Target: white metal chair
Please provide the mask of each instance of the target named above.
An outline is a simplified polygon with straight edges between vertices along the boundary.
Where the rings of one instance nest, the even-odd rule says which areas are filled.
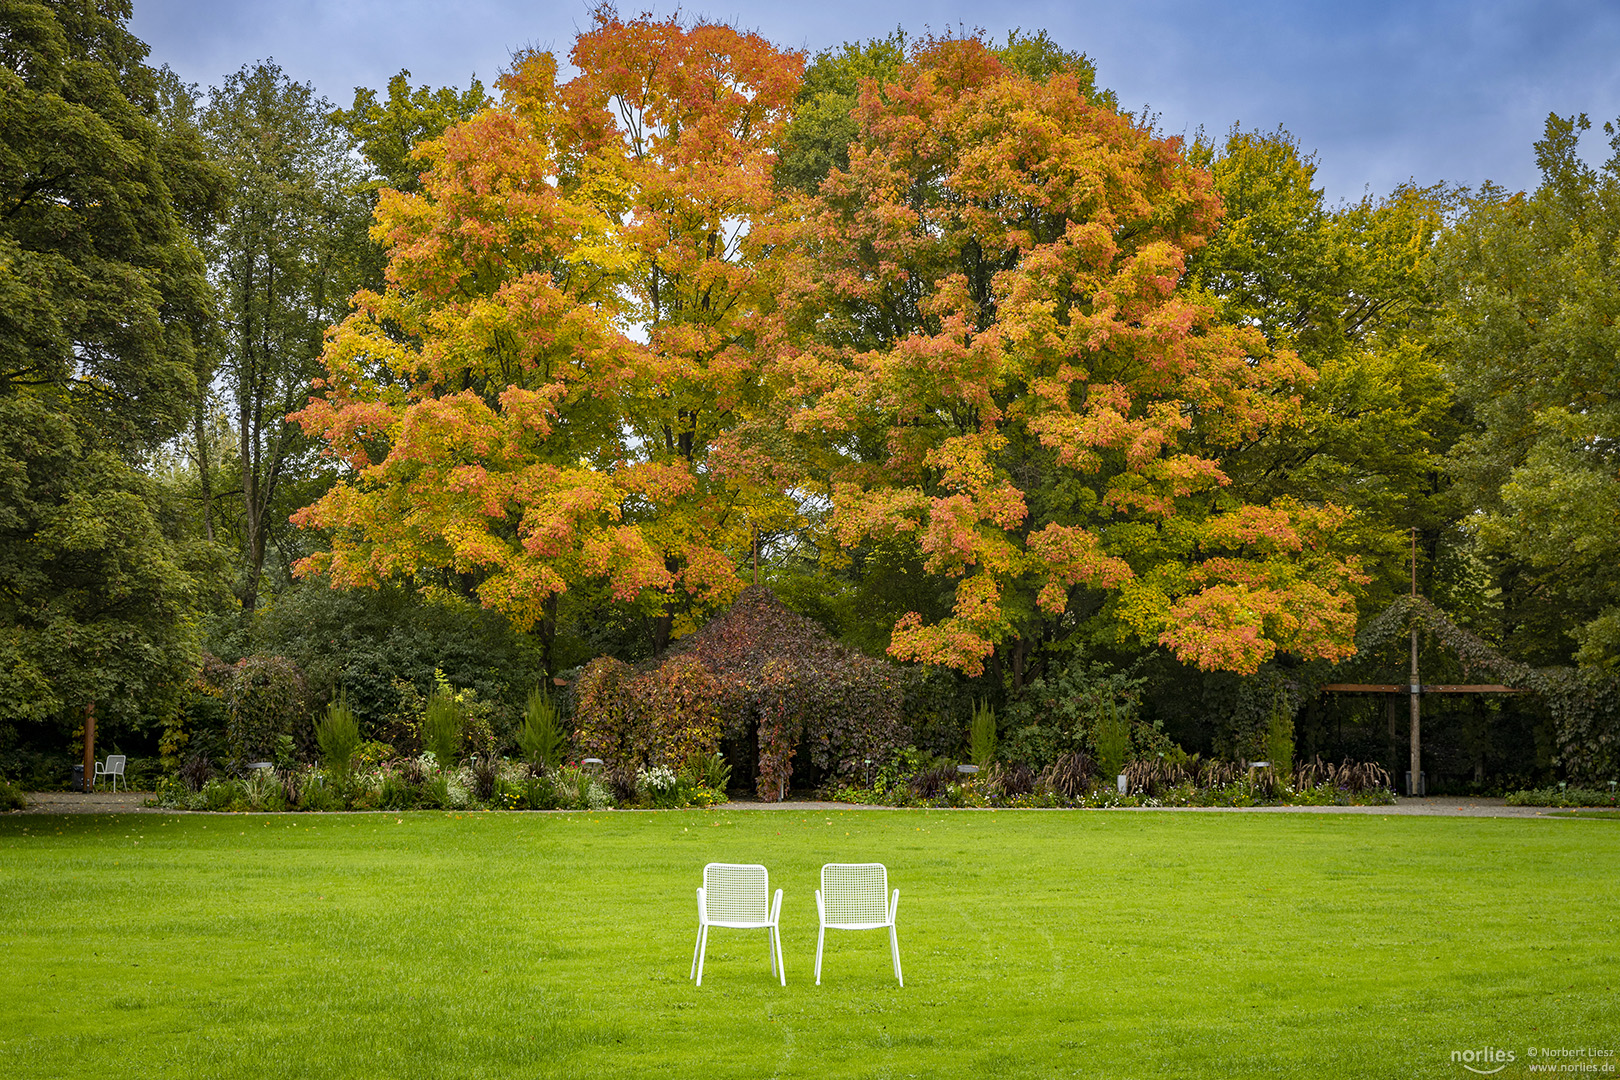
[[[888,929],[894,970],[898,981],[903,986],[895,918],[900,890],[894,889],[891,897],[888,893],[886,867],[879,863],[863,864],[825,864],[821,872],[821,887],[816,893],[819,922],[816,962],[816,984],[820,985],[825,931],[830,928],[852,930]]]
[[[779,888],[771,901],[768,873],[763,865],[711,863],[704,867],[704,885],[697,889],[699,925],[690,977],[696,976],[696,985],[700,986],[709,928],[767,929],[772,973],[785,985],[779,926],[779,916],[783,893]]]
[[[118,780],[125,777],[126,755],[108,755],[103,763],[94,763],[92,779],[92,789],[97,778],[105,776],[110,778],[116,793]],[[127,778],[125,784],[127,789]]]

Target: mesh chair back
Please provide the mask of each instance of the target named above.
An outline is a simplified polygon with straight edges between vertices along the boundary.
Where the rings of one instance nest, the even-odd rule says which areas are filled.
[[[830,926],[872,924],[885,925],[889,918],[889,901],[885,865],[874,864],[830,864],[822,866],[821,890],[825,914],[825,923]]]
[[[769,921],[769,886],[767,869],[762,865],[709,863],[704,868],[705,907],[708,919],[721,922],[751,922],[763,925]]]
[[[126,755],[110,755],[106,758],[105,765],[105,772],[122,774],[124,771]]]

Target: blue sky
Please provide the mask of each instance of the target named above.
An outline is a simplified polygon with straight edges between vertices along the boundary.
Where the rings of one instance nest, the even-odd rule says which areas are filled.
[[[1549,111],[1589,113],[1596,128],[1582,148],[1594,164],[1608,156],[1600,123],[1620,116],[1620,0],[1415,0],[1371,3],[1264,0],[1171,0],[978,3],[819,0],[789,4],[744,0],[682,4],[679,10],[754,29],[781,45],[810,51],[891,31],[981,27],[998,38],[1014,27],[1045,30],[1063,46],[1087,52],[1126,108],[1155,111],[1166,134],[1284,126],[1320,158],[1318,178],[1332,201],[1382,193],[1403,181],[1497,182],[1512,189],[1535,186],[1532,146]],[[410,68],[414,83],[465,85],[474,72],[490,84],[516,47],[535,46],[565,54],[591,11],[582,0],[537,3],[512,0],[348,0],[342,4],[315,0],[136,0],[132,29],[151,46],[153,63],[168,63],[187,79],[208,86],[245,63],[272,56],[295,79],[311,82],[337,104],[348,105],[355,86],[382,87],[399,68]],[[669,12],[673,5],[642,2],[620,10]]]

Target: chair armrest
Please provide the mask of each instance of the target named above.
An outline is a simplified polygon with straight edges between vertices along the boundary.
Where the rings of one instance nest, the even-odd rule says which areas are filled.
[[[815,892],[815,897],[818,915],[818,920],[821,925],[825,927],[825,913],[823,896],[821,890],[817,889]]]
[[[706,891],[704,887],[698,887],[696,890],[696,896],[700,923],[707,923],[706,906]]]
[[[897,911],[899,896],[899,891],[897,888],[893,890],[889,911],[889,922],[892,926],[895,921]]]
[[[783,889],[776,890],[771,912],[770,923],[774,926],[779,924],[779,914],[783,896]]]

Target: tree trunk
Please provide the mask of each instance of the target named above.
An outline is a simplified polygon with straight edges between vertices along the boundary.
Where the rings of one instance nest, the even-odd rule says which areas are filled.
[[[1023,689],[1025,682],[1025,663],[1030,644],[1028,638],[1020,637],[1013,642],[1010,652],[1010,662],[1012,678],[1012,688],[1015,694]]]
[[[553,689],[550,680],[555,677],[554,652],[558,598],[557,593],[552,593],[542,604],[543,614],[538,623],[538,628],[541,645],[541,660],[547,683],[546,689],[549,694]]]
[[[662,612],[652,622],[653,656],[661,656],[669,644],[675,610],[675,601],[672,599],[666,603]],[[679,570],[679,561],[673,556],[666,555],[665,562],[666,570],[672,574]]]
[[[215,541],[212,510],[212,492],[207,443],[206,416],[208,396],[206,382],[202,380],[205,373],[199,370],[199,385],[194,417],[194,433],[204,529],[207,541],[211,544]]]

